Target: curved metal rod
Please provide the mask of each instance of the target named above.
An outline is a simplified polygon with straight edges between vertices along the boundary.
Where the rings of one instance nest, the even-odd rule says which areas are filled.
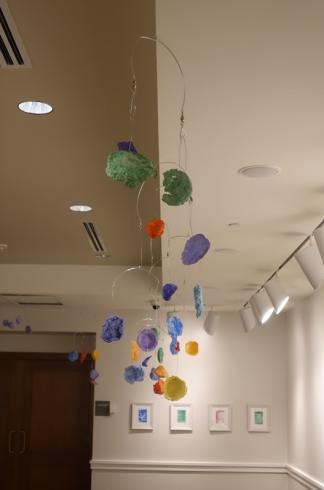
[[[183,84],[183,97],[181,107],[181,120],[183,123],[183,117],[184,109],[186,98],[186,87],[184,75],[182,68],[178,59],[175,54],[167,44],[162,41],[157,37],[144,36],[140,36],[135,43],[133,47],[130,64],[131,66],[131,71],[133,83],[133,87],[135,81],[135,90],[136,88],[136,76],[134,66],[134,62],[135,52],[137,47],[141,40],[146,40],[154,42],[157,44],[159,44],[165,48],[174,60],[178,67],[182,78]]]

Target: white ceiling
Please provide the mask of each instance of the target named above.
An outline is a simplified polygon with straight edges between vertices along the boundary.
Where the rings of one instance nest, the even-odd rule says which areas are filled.
[[[156,0],[156,28],[158,36],[171,47],[181,62],[187,85],[185,116],[188,150],[188,171],[193,183],[192,225],[194,233],[204,233],[211,241],[211,252],[195,266],[182,266],[180,258],[185,238],[171,240],[170,259],[166,259],[168,248],[166,234],[162,246],[163,279],[177,283],[180,287],[171,304],[192,305],[192,286],[198,282],[204,286],[205,304],[227,310],[238,309],[324,217],[324,62],[324,3],[319,0],[171,0]],[[118,141],[128,137],[129,55],[138,35],[153,35],[155,31],[154,4],[151,0],[99,0],[93,6],[84,1],[9,0],[9,5],[32,62],[32,68],[27,70],[0,70],[0,207],[0,242],[8,243],[9,250],[0,254],[1,264],[47,264],[49,268],[35,267],[35,278],[28,284],[31,269],[5,265],[0,278],[0,292],[58,295],[70,308],[111,308],[111,285],[116,273],[139,263],[139,235],[135,209],[137,193],[105,177],[105,158]],[[143,153],[163,161],[175,160],[178,152],[178,124],[182,90],[181,80],[174,61],[164,50],[158,48],[157,67],[158,94],[157,98],[154,44],[142,43],[136,57],[138,80],[138,115],[135,141]],[[94,206],[94,212],[85,219],[96,223],[112,255],[100,268],[86,240],[79,216],[67,212],[71,203],[84,201]],[[131,273],[121,286],[118,307],[139,308],[151,299],[150,280],[140,273]],[[161,214],[172,235],[187,235],[189,226],[188,206],[171,207],[161,204]],[[311,288],[293,260],[281,273],[284,284],[295,300],[310,293]],[[19,101],[35,98],[52,102],[56,111],[45,118],[31,118],[18,112],[16,106]],[[276,165],[283,170],[278,176],[267,179],[247,179],[236,173],[240,167],[254,164]],[[156,181],[145,187],[141,212],[144,220],[160,214]],[[212,249],[229,247],[240,250],[235,254],[219,254]],[[150,264],[148,240],[145,244],[145,263]],[[155,242],[155,257],[159,258],[159,243]],[[239,227],[228,227],[231,222],[241,223]],[[161,172],[170,167],[161,166]]]
[[[211,252],[195,266],[182,266],[180,258],[185,239],[172,240],[171,253],[172,260],[163,262],[163,278],[184,285],[174,302],[192,302],[192,286],[198,282],[204,286],[205,303],[224,309],[238,309],[323,218],[324,210],[324,5],[323,1],[287,0],[203,0],[199,2],[187,0],[157,0],[157,31],[159,38],[169,45],[180,60],[186,81],[187,99],[185,112],[188,152],[188,171],[193,183],[192,225],[194,233],[204,233],[211,241]],[[158,84],[159,148],[161,161],[175,160],[177,154],[179,110],[182,94],[181,79],[174,62],[163,49],[158,48]],[[189,212],[187,205],[176,208],[162,204],[161,215],[168,224],[171,235],[187,235]],[[284,270],[281,276],[287,289],[295,299],[310,293],[311,288],[293,260]],[[266,179],[249,179],[238,174],[239,167],[255,164],[279,166],[283,171],[277,176]],[[224,247],[239,249],[239,253],[229,255],[219,254],[212,249]],[[163,242],[163,258],[167,253],[167,238]],[[228,227],[231,222],[240,222],[240,227]]]

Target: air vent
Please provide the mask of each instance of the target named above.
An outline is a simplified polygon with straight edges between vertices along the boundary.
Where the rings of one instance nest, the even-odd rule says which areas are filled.
[[[48,295],[19,294],[13,293],[6,293],[0,295],[1,300],[0,302],[4,302],[24,306],[63,306],[63,304],[57,297]]]
[[[97,257],[104,258],[108,257],[109,255],[104,244],[102,239],[99,234],[94,225],[92,222],[83,222],[83,225],[87,234],[89,242]]]
[[[23,44],[15,23],[5,0],[0,0],[0,64],[1,68],[21,68],[32,67],[26,50]]]

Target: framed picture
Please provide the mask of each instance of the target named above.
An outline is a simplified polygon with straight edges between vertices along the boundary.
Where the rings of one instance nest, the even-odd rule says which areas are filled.
[[[232,420],[231,407],[228,405],[213,405],[213,404],[209,406],[209,430],[213,432],[227,432],[232,430]]]
[[[132,403],[131,420],[131,429],[136,430],[140,430],[153,431],[153,403]]]
[[[191,405],[187,404],[180,405],[176,404],[170,406],[170,431],[192,431],[192,409]]]
[[[248,432],[270,432],[270,411],[269,407],[265,406],[248,406]]]

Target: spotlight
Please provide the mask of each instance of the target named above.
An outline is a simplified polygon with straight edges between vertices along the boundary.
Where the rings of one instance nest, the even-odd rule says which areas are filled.
[[[274,307],[276,314],[279,314],[284,308],[289,300],[289,296],[285,293],[277,275],[275,275],[270,281],[266,283],[264,287]]]
[[[314,289],[317,289],[321,284],[324,278],[324,269],[321,257],[319,252],[316,246],[310,245],[296,252],[295,257],[299,265],[303,271],[308,280]]]
[[[252,297],[250,303],[258,319],[261,324],[265,324],[269,319],[273,313],[274,309],[266,292],[264,289],[262,289]]]
[[[204,329],[208,335],[212,336],[215,332],[220,319],[220,315],[217,313],[213,311],[209,311],[207,314],[206,318],[203,325]]]
[[[317,246],[322,259],[323,264],[324,262],[324,226],[321,226],[315,230],[313,234],[316,241]]]
[[[256,326],[258,322],[253,310],[251,306],[247,306],[240,310],[240,315],[244,330],[247,333],[254,329]]]

